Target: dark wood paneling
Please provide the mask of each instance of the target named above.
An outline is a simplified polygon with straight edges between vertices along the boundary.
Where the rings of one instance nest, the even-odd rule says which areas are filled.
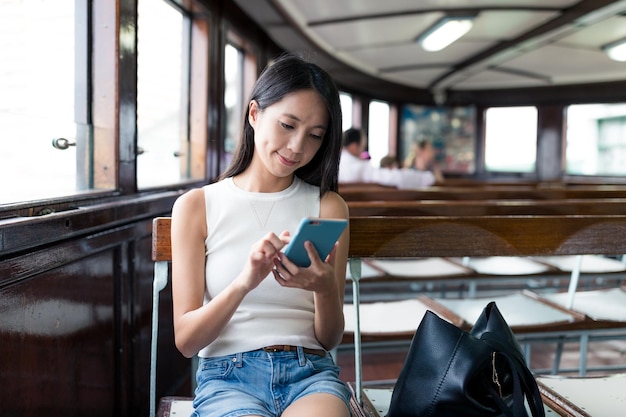
[[[110,249],[19,282],[1,290],[0,349],[4,364],[0,379],[0,400],[4,415],[27,416],[52,415],[81,416],[113,416],[111,405],[116,404],[115,393],[115,339],[114,250]]]
[[[22,218],[0,223],[0,234],[6,247],[14,250],[0,253],[0,385],[0,416],[144,416],[148,414],[153,264],[151,257],[151,218],[168,214],[177,193],[163,193],[149,198],[125,199],[38,218]],[[162,292],[160,306],[159,363],[158,380],[158,395],[190,395],[190,363],[174,347],[171,314],[171,292],[169,288]]]

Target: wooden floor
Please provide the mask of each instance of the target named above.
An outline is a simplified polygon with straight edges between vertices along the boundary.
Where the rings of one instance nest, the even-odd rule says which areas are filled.
[[[372,349],[363,348],[363,381],[395,380],[398,376],[406,356],[408,347],[394,347],[384,349],[380,348]],[[615,341],[592,342],[589,346],[588,367],[605,366],[620,366],[626,369],[626,340],[613,340]],[[531,364],[531,369],[548,369],[552,367],[555,354],[555,344],[536,343],[532,345]],[[355,382],[354,359],[354,352],[351,347],[346,346],[339,349],[337,355],[337,362],[341,369],[340,376],[346,382]],[[567,343],[564,349],[561,361],[561,368],[577,369],[579,362],[579,343]],[[587,372],[587,376],[607,374],[626,371],[622,370],[608,370]],[[571,376],[578,376],[575,372],[562,373]]]

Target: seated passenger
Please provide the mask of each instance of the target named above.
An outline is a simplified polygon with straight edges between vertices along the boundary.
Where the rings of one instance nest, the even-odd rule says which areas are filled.
[[[444,183],[444,178],[440,168],[435,159],[435,148],[429,140],[421,140],[413,145],[413,149],[406,158],[404,163],[404,167],[418,170],[423,172],[426,171],[432,172],[435,177],[437,183]]]
[[[398,162],[395,157],[394,157],[390,155],[386,155],[385,157],[381,158],[380,165],[381,168],[392,169],[400,168]]]
[[[319,67],[287,54],[267,67],[258,79],[247,106],[242,139],[230,166],[217,182],[188,191],[177,199],[173,207],[171,227],[173,319],[176,346],[186,357],[199,356],[193,416],[248,416],[349,417],[350,391],[339,377],[339,369],[329,351],[340,343],[344,329],[343,302],[348,244],[346,231],[327,258],[323,260],[310,242],[305,246],[312,265],[302,269],[281,252],[303,217],[348,218],[346,202],[336,193],[341,135],[341,119],[339,93],[330,76]]]
[[[351,128],[345,131],[343,135],[343,147],[341,155],[339,170],[339,183],[369,182],[396,187],[400,189],[410,189],[427,187],[435,183],[435,177],[433,173],[428,171],[419,171],[411,169],[394,169],[374,167],[369,160],[365,160],[360,158],[365,148],[366,138],[362,131],[358,129]]]

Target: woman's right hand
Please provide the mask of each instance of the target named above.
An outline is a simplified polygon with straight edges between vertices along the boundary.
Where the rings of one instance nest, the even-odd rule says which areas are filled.
[[[254,244],[251,248],[247,262],[243,272],[240,276],[241,284],[249,291],[257,287],[270,273],[274,267],[274,259],[281,261],[281,249],[289,242],[289,232],[284,231],[279,238],[274,232],[268,233],[261,239]]]

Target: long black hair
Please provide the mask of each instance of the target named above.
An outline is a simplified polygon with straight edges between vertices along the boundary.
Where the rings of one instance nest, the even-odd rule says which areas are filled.
[[[260,109],[264,109],[279,101],[288,94],[302,90],[313,90],[318,92],[326,106],[329,118],[329,124],[323,138],[322,145],[309,163],[295,171],[295,175],[305,182],[320,187],[320,194],[324,195],[327,191],[337,191],[339,162],[341,148],[342,126],[342,116],[338,89],[329,74],[317,65],[290,54],[285,54],[276,59],[273,64],[267,66],[261,74],[255,85],[248,102],[256,100]],[[247,106],[244,118],[243,132],[232,163],[219,179],[235,176],[243,171],[250,165],[254,151],[254,131],[249,122],[249,106]]]

